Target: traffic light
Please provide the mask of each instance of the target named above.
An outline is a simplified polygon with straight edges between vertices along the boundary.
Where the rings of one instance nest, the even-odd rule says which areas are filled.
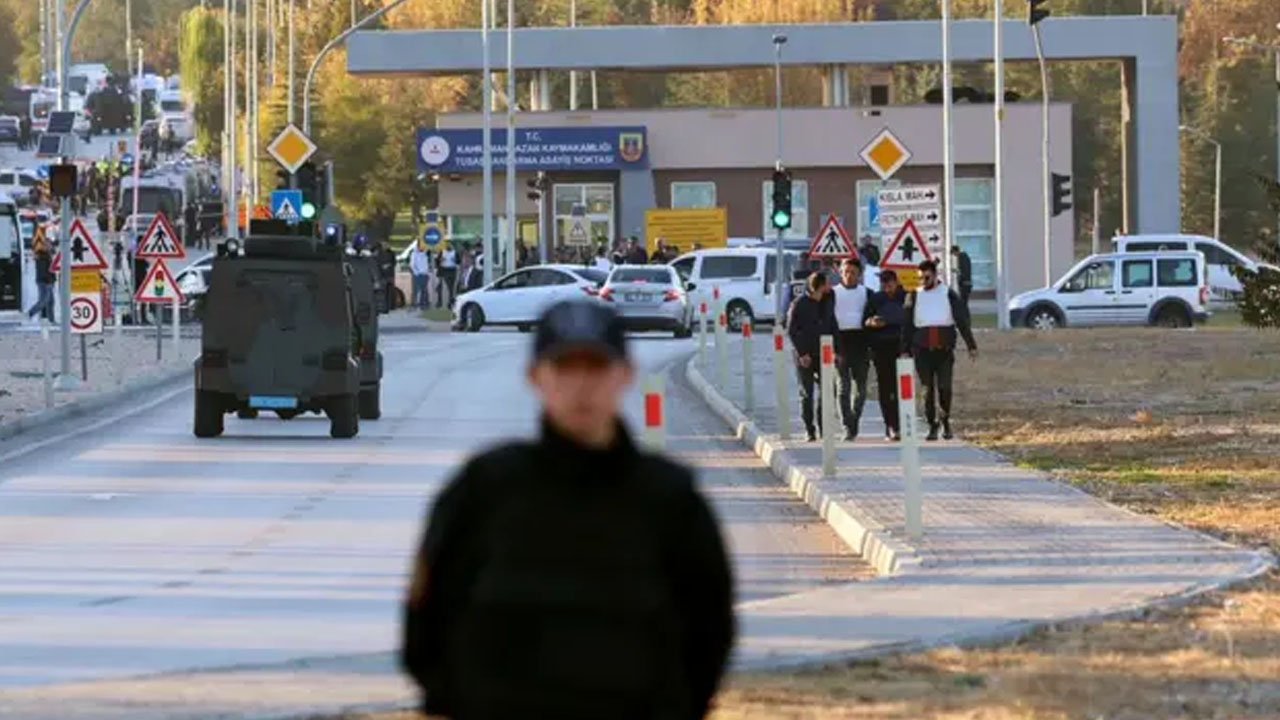
[[[1051,15],[1050,11],[1039,6],[1046,4],[1048,0],[1028,0],[1028,25],[1034,26]]]
[[[301,191],[303,199],[299,213],[302,219],[307,220],[313,219],[318,211],[320,192],[319,176],[315,163],[307,162],[298,168],[296,175],[296,188]]]
[[[792,180],[790,171],[779,167],[773,173],[772,214],[771,218],[773,227],[780,230],[790,228],[792,223]]]
[[[1071,176],[1051,173],[1052,185],[1052,216],[1056,217],[1066,211],[1072,209],[1072,195]]]
[[[528,199],[536,202],[540,201],[550,187],[550,182],[545,172],[539,171],[535,178],[530,178],[525,182],[530,191],[527,194]]]

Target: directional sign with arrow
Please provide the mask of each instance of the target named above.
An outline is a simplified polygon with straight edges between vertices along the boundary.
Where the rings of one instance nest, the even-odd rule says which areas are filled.
[[[942,196],[937,185],[912,185],[889,188],[883,188],[877,192],[877,202],[882,211],[892,211],[905,207],[912,207],[927,206],[940,207]]]
[[[879,217],[879,221],[882,228],[891,228],[895,231],[900,228],[909,220],[916,224],[919,229],[926,226],[939,227],[943,224],[943,216],[939,208],[924,208],[904,210],[885,210],[882,205]]]
[[[109,266],[104,256],[87,228],[78,217],[73,222],[70,228],[70,239],[71,267],[72,271],[85,270],[107,270]],[[51,267],[51,272],[59,272],[61,268],[61,253],[57,253]]]
[[[811,244],[808,255],[812,258],[842,258],[856,255],[856,249],[848,233],[835,215],[829,214]]]
[[[138,247],[135,257],[149,259],[182,259],[186,257],[185,249],[169,221],[163,213],[157,213],[150,225]]]

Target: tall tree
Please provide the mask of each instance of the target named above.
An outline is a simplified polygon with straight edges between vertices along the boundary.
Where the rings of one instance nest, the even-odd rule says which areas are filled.
[[[196,7],[187,12],[181,19],[180,64],[183,91],[193,108],[196,130],[197,152],[208,155],[215,155],[220,152],[222,132],[224,128],[224,60],[223,56],[224,20],[222,13],[202,7]]]

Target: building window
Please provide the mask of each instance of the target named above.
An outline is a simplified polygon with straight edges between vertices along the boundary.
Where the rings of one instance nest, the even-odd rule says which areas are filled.
[[[716,207],[716,186],[714,182],[706,181],[697,181],[695,182],[672,182],[670,186],[671,194],[671,209],[712,209]]]
[[[792,180],[792,220],[791,227],[784,232],[784,238],[799,239],[809,239],[809,202],[807,181],[799,180]],[[773,204],[772,200],[773,186],[772,181],[764,181],[763,186],[763,224],[762,238],[776,237],[776,230],[772,223]]]
[[[590,246],[602,242],[610,245],[615,241],[614,226],[614,188],[612,184],[557,184],[553,186],[554,240],[557,246],[572,244]],[[568,242],[575,211],[581,212],[589,229],[586,243],[575,238],[573,243]]]
[[[989,179],[956,179],[955,184],[955,201],[952,219],[954,223],[953,241],[971,257],[974,290],[993,290],[995,286],[995,267],[993,245],[993,181]]]
[[[902,184],[896,180],[885,181],[873,180],[862,180],[856,182],[855,191],[857,206],[857,218],[855,242],[860,245],[866,236],[871,236],[876,244],[883,250],[888,241],[882,240],[883,231],[879,223],[879,212],[877,200],[878,193],[881,189],[898,187]]]

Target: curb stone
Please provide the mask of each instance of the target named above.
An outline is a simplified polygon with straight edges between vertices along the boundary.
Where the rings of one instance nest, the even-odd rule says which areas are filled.
[[[734,428],[736,436],[765,462],[776,476],[792,489],[795,494],[829,524],[839,538],[874,568],[878,574],[901,576],[918,572],[923,566],[923,561],[915,549],[856,508],[835,500],[820,477],[805,472],[780,441],[768,438],[753,421],[716,390],[697,368],[696,358],[686,363],[686,376],[689,382],[713,410]]]
[[[128,400],[144,391],[157,390],[178,382],[183,379],[190,379],[191,369],[190,364],[151,376],[136,379],[117,388],[78,399],[65,404],[20,417],[14,420],[0,424],[0,442],[27,432],[92,413],[119,402]]]

